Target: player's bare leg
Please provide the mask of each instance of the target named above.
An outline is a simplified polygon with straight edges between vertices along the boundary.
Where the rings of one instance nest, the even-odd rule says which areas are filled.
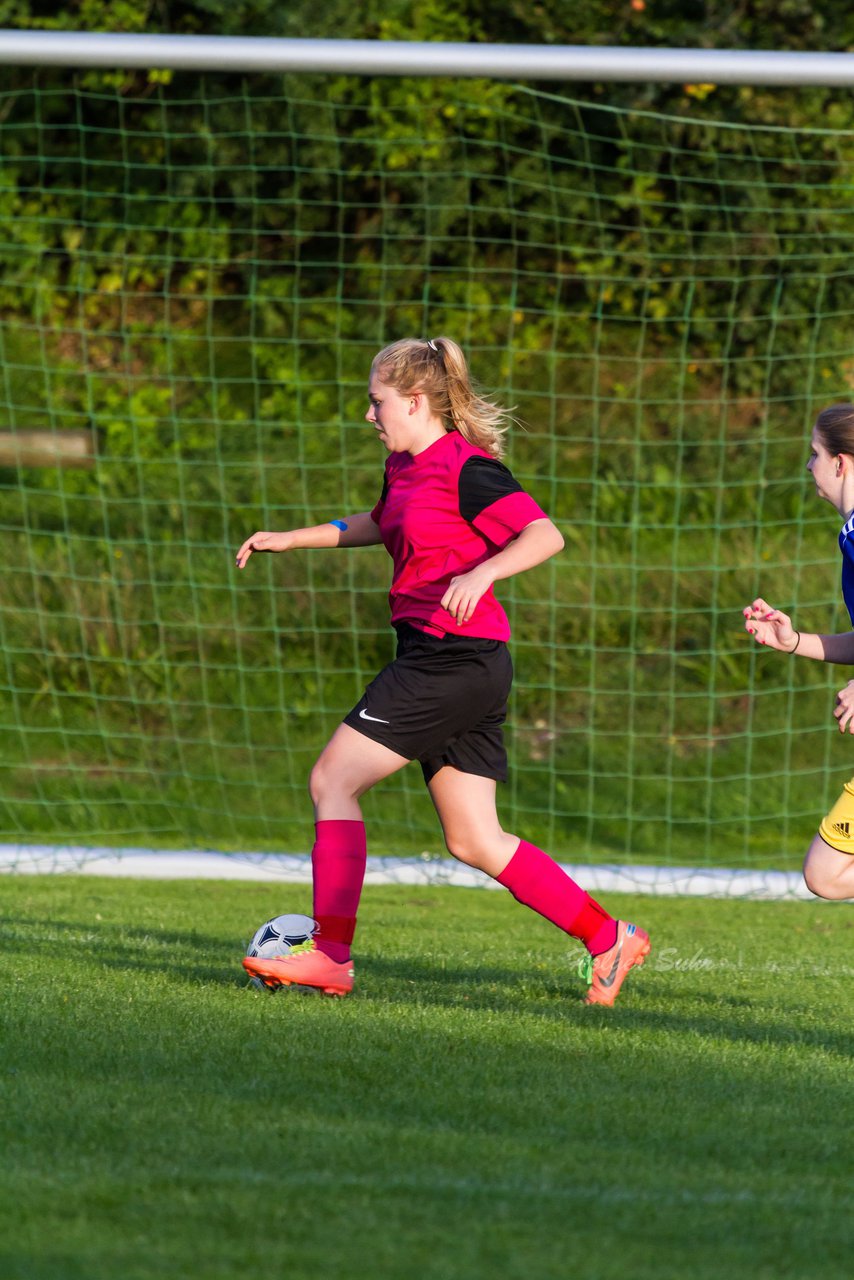
[[[312,770],[309,788],[315,809],[316,838],[312,853],[314,888],[314,915],[319,927],[313,945],[297,952],[264,960],[246,957],[243,967],[273,990],[291,985],[320,990],[329,995],[342,996],[352,991],[353,975],[350,952],[365,869],[366,853],[364,825],[358,800],[376,783],[401,769],[409,760],[344,724],[339,726]]]
[[[319,757],[311,773],[309,789],[315,811],[316,820],[361,820],[362,815],[358,799],[379,782],[395,773],[409,763],[407,759],[345,724],[340,724]]]
[[[854,899],[854,857],[833,848],[817,833],[808,849],[804,862],[803,873],[806,886],[817,896],[831,900]]]
[[[459,860],[483,870],[504,885],[519,902],[537,912],[571,936],[583,941],[589,952],[581,970],[589,985],[586,1004],[612,1005],[629,970],[642,964],[651,947],[647,933],[628,922],[615,920],[577,884],[545,852],[502,830],[496,811],[496,783],[490,779],[463,773],[449,766],[436,773],[428,785],[443,828],[448,851]]]
[[[520,838],[504,831],[499,821],[496,806],[496,782],[492,779],[464,773],[448,765],[435,774],[427,786],[439,817],[448,851],[459,861],[479,869],[496,878],[504,871],[518,848]]]

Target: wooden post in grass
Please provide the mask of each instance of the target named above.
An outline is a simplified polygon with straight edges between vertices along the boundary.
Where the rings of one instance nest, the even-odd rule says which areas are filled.
[[[43,467],[47,466],[70,467],[91,467],[94,463],[94,443],[92,433],[85,430],[50,431],[46,430],[22,430],[18,431],[0,431],[0,466]]]

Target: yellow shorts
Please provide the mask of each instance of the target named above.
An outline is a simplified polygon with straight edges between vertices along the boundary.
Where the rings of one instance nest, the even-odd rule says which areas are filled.
[[[840,852],[854,856],[854,778],[844,785],[843,791],[834,805],[820,824],[819,833],[826,843]]]

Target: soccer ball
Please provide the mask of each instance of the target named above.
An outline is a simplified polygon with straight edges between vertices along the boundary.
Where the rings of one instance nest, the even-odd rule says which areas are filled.
[[[286,954],[294,947],[311,939],[317,928],[316,922],[309,916],[298,914],[284,914],[267,921],[255,933],[246,951],[246,956],[265,959]]]
[[[292,948],[311,939],[317,930],[317,924],[313,918],[299,914],[283,914],[267,921],[258,928],[247,948],[246,955],[250,957],[269,958],[288,954]],[[251,984],[259,990],[269,991],[260,978],[252,977]]]

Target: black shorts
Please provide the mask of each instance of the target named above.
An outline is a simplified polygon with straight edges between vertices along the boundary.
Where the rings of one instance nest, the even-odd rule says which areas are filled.
[[[499,640],[432,636],[404,623],[398,626],[397,656],[369,685],[361,699],[344,719],[344,723],[407,759],[420,761],[426,783],[447,764],[465,773],[507,781],[507,760],[502,731],[513,674],[512,663],[506,644]]]

